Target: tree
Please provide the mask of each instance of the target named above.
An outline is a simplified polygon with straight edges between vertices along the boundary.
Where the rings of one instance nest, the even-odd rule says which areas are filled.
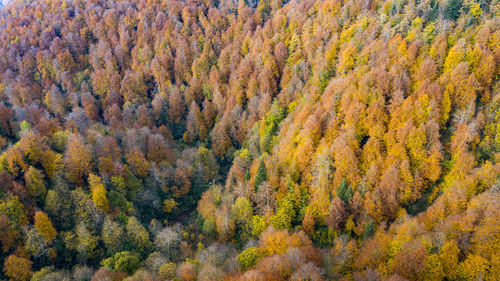
[[[248,224],[250,221],[253,213],[253,209],[250,202],[247,198],[243,197],[238,197],[235,201],[231,208],[231,213],[236,223],[242,226]]]
[[[179,90],[175,87],[172,87],[170,91],[168,100],[169,106],[169,114],[171,119],[176,123],[180,123],[181,120],[184,115],[185,109],[185,104],[182,98],[182,96]]]
[[[259,237],[265,231],[268,224],[266,223],[265,219],[259,216],[260,215],[256,215],[252,217],[252,236],[256,238]]]
[[[123,95],[126,102],[132,103],[143,103],[147,98],[148,88],[144,81],[145,79],[142,72],[131,71],[126,73],[121,83],[120,91]]]
[[[375,234],[376,230],[374,226],[373,220],[370,220],[365,226],[364,234],[363,235],[363,240],[365,240],[369,238]]]
[[[345,179],[343,179],[340,185],[337,189],[337,196],[346,204],[348,204],[352,197],[354,193],[351,186],[347,184]]]
[[[177,276],[181,278],[183,280],[189,281],[193,281],[196,280],[196,271],[195,264],[191,262],[187,261],[179,265],[177,269]]]
[[[278,208],[275,214],[271,217],[270,221],[273,226],[278,230],[287,229],[291,228],[292,224],[292,221],[296,214],[294,207],[292,202],[286,198],[285,199],[284,199],[278,204]]]
[[[68,142],[67,149],[65,155],[64,161],[67,173],[67,176],[69,180],[77,184],[81,185],[87,177],[91,171],[92,167],[92,154],[90,148],[84,141],[83,137],[79,135],[75,134],[71,134],[68,138]]]
[[[178,203],[173,200],[175,199],[170,198],[169,199],[165,199],[163,202],[163,210],[165,213],[169,213],[173,211],[173,210],[177,208],[178,204]]]
[[[44,257],[49,253],[48,244],[45,240],[44,236],[35,228],[31,227],[25,231],[25,241],[24,245],[27,252],[37,258]]]
[[[34,225],[38,232],[42,234],[45,241],[45,242],[50,244],[56,237],[57,236],[57,232],[55,228],[54,228],[50,219],[47,215],[47,214],[41,211],[36,211],[35,214],[34,221],[35,219]]]
[[[268,215],[272,213],[276,207],[276,193],[275,191],[268,182],[265,182],[260,185],[259,191],[258,189],[257,193],[252,194],[252,198],[256,205],[256,209],[260,215]]]
[[[66,111],[66,102],[63,96],[58,88],[54,85],[52,85],[52,86],[45,96],[44,102],[49,110],[55,115],[61,117],[65,115]]]
[[[279,255],[285,253],[289,248],[294,247],[300,248],[298,247],[310,246],[312,243],[304,232],[300,232],[294,233],[290,235],[286,229],[277,231],[269,227],[261,236],[259,241],[259,245],[258,249],[261,257],[271,256],[275,255]]]
[[[212,147],[215,154],[220,158],[224,158],[230,149],[231,145],[232,145],[231,140],[228,134],[228,128],[227,121],[223,116],[222,120],[217,123],[210,134],[211,139],[212,143]]]
[[[128,276],[125,272],[117,272],[109,270],[103,267],[98,270],[92,275],[91,281],[110,280],[122,280]]]
[[[44,180],[44,176],[42,172],[32,166],[31,165],[24,175],[26,186],[30,195],[34,197],[37,197],[43,199],[46,193],[46,185]]]
[[[69,243],[70,248],[76,249],[83,260],[94,258],[96,254],[96,249],[98,245],[98,237],[94,235],[87,225],[82,221],[77,225],[76,230],[76,240],[74,241],[69,240],[73,237],[67,237],[67,243]]]
[[[238,255],[238,261],[242,271],[246,271],[251,268],[255,266],[259,259],[258,248],[254,247],[249,247]]]
[[[487,279],[488,277],[489,266],[488,261],[479,255],[469,254],[465,260],[460,264],[459,269],[459,276],[464,280],[476,280],[484,278]],[[495,278],[497,277],[492,277]]]
[[[411,241],[406,243],[402,248],[396,255],[394,259],[395,263],[395,271],[397,274],[410,280],[414,280],[420,277],[422,273],[425,268],[426,255],[427,251],[424,245],[423,245],[418,241]]]
[[[290,280],[295,281],[303,280],[320,281],[324,280],[322,276],[323,274],[323,269],[322,269],[317,266],[312,262],[308,262],[310,263],[303,264],[291,275]]]
[[[50,179],[53,179],[56,173],[61,170],[61,169],[64,165],[64,161],[62,155],[51,150],[47,150],[43,155],[42,160],[42,168],[43,166],[45,172]]]
[[[483,10],[481,8],[480,3],[474,2],[470,7],[470,11],[472,15],[473,15],[475,19],[478,19],[481,15],[483,12]]]
[[[130,217],[126,226],[126,230],[128,241],[132,247],[141,253],[146,252],[150,248],[151,244],[149,238],[149,234],[142,224],[139,221],[136,217]]]
[[[2,245],[2,249],[4,253],[8,253],[12,247],[14,247],[17,239],[21,238],[20,237],[19,231],[18,231],[9,227],[9,217],[5,214],[1,213],[3,214],[0,214],[0,231],[2,234],[0,238],[0,242]]]
[[[458,18],[460,15],[460,10],[462,6],[462,0],[449,0],[444,10],[444,14],[447,19],[454,20],[458,19]]]
[[[174,158],[173,151],[167,143],[167,142],[163,136],[159,134],[156,134],[149,137],[148,142],[148,149],[147,156],[149,160],[159,163],[163,161],[168,161],[166,162],[172,163]]]
[[[264,161],[265,160],[261,160],[256,173],[254,183],[255,190],[258,191],[261,184],[267,180],[267,170]]]
[[[218,268],[215,266],[211,265],[207,265],[202,268],[199,272],[197,278],[197,280],[203,281],[214,280],[220,280],[224,278],[224,274],[223,270]]]
[[[124,243],[123,238],[124,234],[122,226],[108,217],[106,217],[102,227],[101,234],[101,238],[104,243],[106,247],[108,252],[113,254],[119,252],[122,248]]]
[[[88,92],[84,92],[86,93],[82,93],[81,100],[82,105],[86,114],[89,118],[89,119],[93,121],[97,121],[99,116],[99,108],[98,108],[96,99]]]
[[[216,210],[215,215],[215,221],[217,232],[219,236],[220,239],[224,241],[228,241],[230,239],[234,236],[235,228],[235,223],[230,214],[230,210],[228,206],[224,203],[220,208]]]
[[[25,207],[19,200],[18,196],[11,196],[0,200],[0,214],[4,214],[8,217],[10,226],[12,228],[19,228],[28,224],[28,220]]]
[[[188,114],[186,120],[186,131],[183,136],[183,140],[187,143],[191,143],[195,140],[199,133],[200,129],[200,110],[197,104],[193,101],[190,106]]]
[[[133,174],[141,178],[145,178],[148,175],[150,163],[145,159],[144,155],[141,151],[137,149],[133,149],[133,150],[127,153],[126,156],[128,166]]]
[[[165,256],[171,260],[173,260],[177,255],[182,238],[179,232],[170,227],[166,227],[160,231],[157,235],[155,239],[154,244],[155,248],[165,254]]]
[[[26,281],[30,280],[32,273],[32,266],[33,262],[28,259],[16,256],[17,255],[11,255],[5,260],[4,265],[4,269],[5,275],[9,277],[12,281]]]
[[[176,264],[172,262],[168,263],[167,263],[161,266],[158,273],[162,280],[170,280],[175,278],[175,276]]]
[[[346,217],[345,203],[339,197],[335,197],[332,201],[327,219],[326,220],[327,225],[332,229],[339,231],[341,230],[341,224],[345,221]]]
[[[440,250],[439,257],[441,263],[443,267],[443,270],[447,279],[453,280],[457,276],[458,270],[458,256],[460,251],[455,240],[450,240],[443,245]]]
[[[0,102],[0,135],[7,137],[10,137],[12,134],[14,129],[14,121],[11,117],[13,116],[13,110],[2,102],[1,104]]]
[[[264,120],[261,121],[260,128],[260,147],[261,151],[270,153],[275,141],[276,136],[275,135],[279,128],[279,124],[281,123],[286,114],[285,110],[276,99],[272,104]]]
[[[22,137],[24,135],[27,133],[29,133],[32,129],[30,124],[25,120],[22,122],[21,121],[20,127],[21,133],[20,131]]]
[[[206,148],[202,146],[200,146],[198,150],[199,158],[200,156],[200,161],[203,167],[203,171],[204,177],[205,182],[209,182],[213,180],[218,174],[219,170],[219,165],[212,150]]]
[[[428,256],[427,255],[424,272],[422,274],[423,276],[423,280],[429,281],[434,280],[441,280],[443,279],[445,275],[441,264],[439,259],[439,255],[433,254]]]
[[[108,212],[110,208],[109,202],[107,196],[106,198],[107,191],[100,177],[97,176],[91,173],[89,176],[88,181],[89,183],[92,196],[92,200],[100,210],[104,212]]]
[[[126,272],[130,274],[134,273],[140,266],[140,257],[138,254],[125,251],[121,252],[115,254],[111,257],[101,261],[101,264],[106,267],[115,271],[121,271]]]

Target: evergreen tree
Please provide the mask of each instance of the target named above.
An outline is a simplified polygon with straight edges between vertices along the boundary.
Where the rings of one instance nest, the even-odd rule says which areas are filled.
[[[365,226],[365,228],[363,236],[363,240],[365,240],[369,238],[374,235],[376,230],[375,229],[373,222],[373,220],[370,220]]]
[[[344,177],[339,187],[337,189],[337,196],[343,201],[347,204],[351,199],[354,193],[352,188],[349,184],[348,186]]]
[[[263,160],[261,160],[256,174],[254,184],[255,190],[258,190],[261,184],[267,180],[267,170],[265,166],[265,164]]]

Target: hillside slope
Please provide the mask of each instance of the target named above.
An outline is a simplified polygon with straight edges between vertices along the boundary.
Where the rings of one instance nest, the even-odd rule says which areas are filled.
[[[1,10],[0,27],[0,249],[1,278],[20,280],[480,280],[498,280],[500,273],[500,4],[497,0],[343,1],[335,0],[277,1],[87,0],[54,1],[13,2]]]

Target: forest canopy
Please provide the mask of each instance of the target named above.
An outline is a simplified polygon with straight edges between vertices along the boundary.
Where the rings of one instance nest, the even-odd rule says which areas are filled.
[[[357,280],[478,280],[497,281],[500,275],[500,6],[499,0],[216,0],[14,0],[0,9],[0,269],[0,280],[24,281],[75,280]]]

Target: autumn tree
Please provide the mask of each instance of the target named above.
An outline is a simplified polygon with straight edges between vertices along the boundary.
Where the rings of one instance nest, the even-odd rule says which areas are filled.
[[[180,92],[176,87],[173,87],[170,91],[168,98],[169,109],[169,113],[170,117],[175,123],[179,123],[181,120],[184,114],[185,110],[185,105]]]
[[[329,212],[326,222],[328,226],[337,231],[341,230],[341,225],[345,220],[346,212],[345,208],[345,204],[339,197],[335,197],[332,201]]]
[[[44,180],[44,176],[42,172],[32,166],[31,165],[24,175],[26,186],[27,189],[31,196],[41,198],[42,198],[42,200],[46,193],[46,184]]]
[[[64,157],[64,161],[66,168],[67,172],[67,176],[69,180],[77,184],[81,185],[91,171],[92,165],[92,156],[90,148],[85,142],[82,136],[75,134],[73,134],[68,137],[68,143],[66,152]]]
[[[42,234],[45,241],[45,242],[50,243],[56,238],[57,234],[56,230],[53,226],[51,221],[47,214],[41,211],[37,211],[35,214],[34,221],[35,219],[34,225],[37,230]]]
[[[10,255],[6,260],[5,258],[4,267],[4,271],[6,275],[12,280],[17,281],[26,281],[30,280],[32,273],[32,266],[33,262],[28,259],[14,255]]]

